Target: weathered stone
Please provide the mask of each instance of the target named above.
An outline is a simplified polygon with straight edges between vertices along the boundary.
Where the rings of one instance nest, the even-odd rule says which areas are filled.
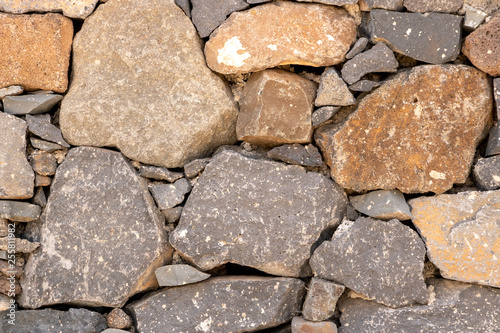
[[[359,38],[351,48],[350,50],[346,55],[346,59],[351,59],[355,56],[364,51],[369,42],[368,38],[362,37],[360,38]]]
[[[0,259],[7,260],[7,251],[4,251],[0,250]]]
[[[184,172],[187,178],[193,178],[199,175],[204,169],[206,165],[210,162],[210,158],[205,158],[203,159],[198,159],[193,161],[189,163],[184,166]]]
[[[365,74],[377,72],[396,72],[399,65],[399,63],[396,59],[392,51],[388,48],[386,44],[382,42],[378,42],[373,48],[358,55],[345,63],[341,71],[343,80],[350,84],[360,80]]]
[[[488,138],[487,145],[485,153],[486,156],[490,156],[500,154],[500,122],[497,122],[490,130]]]
[[[367,193],[362,195],[350,197],[350,202],[355,209],[360,212],[374,218],[385,220],[397,219],[402,221],[411,219],[411,212],[403,194],[397,190],[380,190]]]
[[[421,61],[433,64],[441,64],[455,60],[460,52],[461,32],[461,23],[462,17],[457,15],[434,13],[428,13],[424,14],[416,13],[402,13],[377,9],[371,11],[370,29],[371,41],[374,43],[384,41],[392,50]]]
[[[361,100],[356,110],[344,124],[338,126],[330,125],[319,128],[315,134],[315,140],[323,152],[326,163],[330,166],[333,179],[341,186],[358,192],[381,189],[398,189],[405,193],[433,192],[441,193],[451,188],[454,183],[464,183],[469,173],[477,145],[484,137],[492,121],[491,107],[492,109],[491,87],[485,74],[471,67],[463,65],[426,65],[398,74]]]
[[[421,13],[432,12],[450,13],[454,13],[461,9],[463,4],[464,0],[411,0],[404,0],[404,6],[408,11]]]
[[[6,219],[2,218],[0,218],[0,237],[4,237],[8,235],[9,223]]]
[[[148,192],[146,181],[138,176],[120,153],[97,148],[79,147],[69,151],[67,158],[59,167],[54,180],[47,206],[43,214],[40,239],[41,249],[30,256],[25,267],[25,276],[21,283],[24,290],[17,301],[24,307],[31,308],[60,303],[69,303],[90,306],[120,307],[134,294],[157,286],[153,271],[171,258],[172,251],[168,246],[163,226],[164,220]]]
[[[276,160],[282,161],[286,163],[305,166],[310,167],[321,167],[323,164],[324,166],[321,155],[316,147],[311,144],[305,146],[298,144],[288,144],[282,146],[276,147],[268,152],[268,156]]]
[[[25,239],[16,238],[12,240],[7,237],[0,237],[0,250],[4,250],[6,251],[10,250],[9,246],[7,245],[12,244],[15,246],[13,249],[16,253],[30,253],[36,250],[40,245],[40,243],[35,242],[31,242]]]
[[[316,98],[314,104],[318,107],[330,105],[337,106],[345,106],[355,104],[356,101],[343,79],[340,76],[334,67],[330,67],[325,70],[321,76],[321,79]]]
[[[32,221],[38,219],[41,212],[41,208],[39,206],[30,204],[25,202],[18,201],[14,201],[0,200],[0,218],[4,218],[12,221],[21,222],[27,222]]]
[[[184,258],[203,270],[208,270],[228,262],[253,267],[270,274],[284,276],[302,276],[309,275],[308,259],[323,231],[337,225],[345,214],[346,202],[341,189],[332,181],[317,173],[307,173],[303,167],[286,165],[277,162],[252,159],[230,151],[225,151],[215,156],[200,177],[185,205],[179,224],[170,237],[171,243]]]
[[[48,176],[41,176],[43,175],[36,174],[35,177],[35,187],[39,187],[50,186],[52,182],[52,177]]]
[[[34,310],[26,310],[16,311],[15,326],[8,323],[8,317],[2,319],[0,323],[0,331],[7,333],[58,333],[62,332],[67,333],[98,333],[107,328],[106,321],[101,314],[81,308],[72,308],[67,311],[61,311],[52,309]]]
[[[463,5],[463,9],[465,12],[464,20],[463,24],[464,30],[475,30],[484,20],[488,15],[488,14],[480,10],[474,8],[468,5]]]
[[[112,328],[123,329],[127,329],[131,327],[132,325],[132,320],[122,309],[118,308],[115,308],[108,314],[107,319],[107,323],[108,327]]]
[[[368,92],[381,85],[382,83],[377,81],[373,81],[365,79],[361,79],[363,80],[358,81],[353,84],[349,86],[349,89],[353,91]]]
[[[29,95],[15,96],[8,96],[3,99],[4,111],[7,113],[16,115],[33,114],[37,114],[47,112],[51,110],[59,101],[61,101],[63,96],[56,94],[27,94]]]
[[[207,156],[220,145],[236,142],[235,127],[238,110],[229,88],[223,80],[207,68],[201,47],[202,42],[190,20],[172,0],[154,0],[146,1],[124,0],[111,2],[99,7],[92,16],[87,19],[75,39],[73,50],[73,78],[70,90],[62,102],[60,116],[60,125],[66,139],[74,145],[115,146],[129,158],[148,164],[169,167],[181,167],[191,160]]]
[[[73,25],[71,20],[59,14],[52,13],[41,15],[37,14],[27,15],[16,15],[0,13],[0,36],[2,36],[2,43],[0,43],[0,88],[15,85],[21,85],[26,90],[51,90],[62,93],[66,91],[68,83],[68,72],[71,47],[73,36]],[[8,1],[1,1],[2,5]]]
[[[190,0],[175,0],[175,4],[181,8],[188,17],[191,17],[191,7]]]
[[[29,0],[4,0],[0,2],[0,11],[17,14],[22,14],[32,12],[62,12],[64,16],[73,18],[84,19],[91,14],[99,0],[79,0],[75,1],[59,0],[35,0],[37,1]]]
[[[334,65],[343,61],[349,48],[356,38],[356,27],[353,18],[343,9],[332,6],[317,4],[301,4],[290,1],[280,1],[255,7],[243,12],[233,13],[212,35],[205,47],[205,54],[208,66],[214,71],[224,74],[232,74],[253,72],[280,65],[293,64],[321,67]]]
[[[161,210],[172,208],[184,201],[185,195],[191,191],[191,186],[188,180],[184,178],[181,179],[172,184],[154,184],[149,187],[152,194],[158,206]]]
[[[360,0],[359,2],[359,6],[362,11],[370,11],[377,8],[382,9],[400,11],[404,9],[403,4],[403,0]]]
[[[439,268],[442,276],[449,279],[500,287],[500,267],[497,262],[500,255],[500,226],[498,222],[500,218],[500,190],[483,192],[468,192],[430,197],[422,197],[409,201],[412,208],[413,223],[418,229],[426,244],[428,257],[433,264]]]
[[[24,89],[22,86],[14,85],[15,86],[10,86],[5,88],[1,88],[0,91],[0,99],[2,100],[7,96],[14,96],[19,95],[23,93]]]
[[[189,265],[168,265],[156,269],[155,274],[158,281],[160,287],[166,286],[168,287],[179,286],[199,282],[208,279],[211,275],[202,272]]]
[[[433,301],[426,305],[420,305],[396,309],[392,309],[368,300],[347,298],[339,304],[342,311],[340,333],[348,333],[370,332],[375,333],[399,333],[432,332],[448,333],[463,332],[496,332],[500,326],[500,289],[489,288],[441,279],[430,279],[428,281],[433,289],[432,295]]]
[[[473,169],[473,175],[476,183],[478,187],[484,190],[495,190],[500,188],[500,155],[491,157],[479,159]]]
[[[16,265],[11,265],[8,261],[4,260],[0,260],[0,274],[7,275],[11,276],[9,275],[13,274],[16,277],[21,277],[24,273],[23,267],[22,266],[20,267]]]
[[[42,187],[39,187],[35,190],[35,194],[32,200],[34,204],[39,206],[43,208],[46,207],[46,203],[47,201],[45,193]]]
[[[171,182],[173,182],[183,177],[183,174],[179,172],[175,172],[171,171],[164,167],[148,166],[140,166],[139,171],[141,176],[148,178],[159,180],[165,180]]]
[[[344,6],[349,5],[356,4],[358,0],[298,0],[296,1],[303,2],[309,2],[331,5],[340,6]]]
[[[500,75],[500,14],[494,17],[488,22],[482,25],[465,38],[465,41],[462,50],[463,54],[478,68],[494,77]]]
[[[21,288],[19,282],[19,280],[14,278],[11,276],[6,276],[0,275],[0,293],[6,295],[10,295],[12,294],[17,295],[21,292]]]
[[[249,4],[242,0],[191,0],[192,6],[191,14],[192,20],[201,38],[207,37],[220,25],[223,23],[230,14],[236,11],[240,11],[248,8]]]
[[[245,86],[240,101],[240,111],[237,122],[236,130],[238,139],[249,143],[266,146],[276,146],[286,143],[310,143],[313,130],[311,120],[314,99],[316,94],[317,84],[296,74],[281,70],[271,69],[252,74]]]
[[[10,305],[11,305],[11,298],[6,295],[2,294],[0,294],[0,312],[2,312],[8,310]]]
[[[175,208],[171,208],[162,210],[162,212],[164,215],[167,223],[173,223],[177,222],[180,218],[183,208],[181,207],[173,207]]]
[[[47,152],[41,151],[36,151],[29,155],[29,161],[34,171],[38,174],[44,176],[50,176],[54,175],[57,167],[57,162],[56,158]],[[41,185],[36,185],[39,186]]]
[[[31,137],[30,140],[32,146],[37,149],[43,150],[49,152],[53,152],[57,150],[65,149],[66,148],[58,144],[46,141],[33,137]]]
[[[315,128],[319,126],[332,118],[340,109],[340,107],[326,106],[318,109],[313,112],[311,117],[313,126]]]
[[[345,220],[335,232],[331,241],[327,241],[318,247],[312,256],[310,262],[315,276],[337,282],[382,304],[393,307],[401,307],[417,303],[426,304],[428,300],[427,290],[423,275],[425,252],[425,246],[415,231],[396,220],[381,221],[370,218],[359,218],[355,221]]]
[[[44,114],[42,115],[36,115],[34,116],[30,115],[26,115],[26,119],[28,126],[29,131],[43,139],[56,143],[65,147],[69,148],[71,146],[63,139],[60,129],[50,123],[50,114]]]
[[[337,333],[337,326],[333,322],[329,321],[309,321],[301,317],[295,317],[292,319],[291,330],[292,333]]]
[[[498,1],[494,0],[464,0],[464,6],[469,6],[476,9],[480,10],[484,12],[488,15],[490,15],[500,9],[500,4]]]
[[[123,330],[119,329],[109,328],[101,332],[102,333],[130,333],[130,331]]]
[[[213,278],[203,282],[174,288],[165,289],[158,293],[147,296],[128,307],[137,321],[137,329],[142,333],[172,332],[181,333],[189,333],[199,331],[210,333],[236,333],[252,331],[257,331],[264,328],[276,326],[289,320],[300,312],[300,308],[304,293],[304,283],[298,279],[284,278],[224,276]]]
[[[336,283],[322,279],[312,277],[303,306],[302,315],[306,320],[315,321],[321,321],[326,320],[334,314],[337,301],[344,291],[345,287]]]
[[[0,199],[26,199],[33,196],[34,173],[26,157],[26,131],[27,127],[26,122],[16,117],[0,112]]]

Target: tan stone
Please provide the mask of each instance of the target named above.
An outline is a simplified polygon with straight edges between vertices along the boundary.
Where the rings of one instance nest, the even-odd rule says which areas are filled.
[[[67,17],[84,19],[91,14],[96,5],[99,0],[23,0],[0,0],[0,11],[11,13],[20,14],[31,12],[61,12]]]
[[[319,67],[335,65],[343,61],[356,36],[356,26],[353,18],[343,9],[333,6],[318,4],[301,4],[290,1],[278,1],[252,8],[246,11],[233,13],[221,26],[213,32],[205,47],[205,54],[208,66],[215,71],[224,74],[231,74],[251,72],[286,64],[295,64]]]
[[[238,139],[254,144],[266,146],[275,146],[287,143],[307,143],[311,141],[313,128],[311,119],[313,104],[316,94],[317,84],[296,74],[281,70],[271,69],[252,74],[243,91],[240,103],[240,111],[237,122],[236,130]]]
[[[68,72],[70,55],[73,36],[73,25],[71,20],[59,14],[50,13],[46,14],[16,15],[0,13],[0,34],[1,38],[0,49],[0,88],[15,85],[21,85],[26,90],[50,90],[61,93],[66,91],[68,84]]]
[[[359,192],[380,189],[398,189],[405,193],[444,192],[452,187],[454,183],[464,183],[468,176],[477,144],[483,139],[492,123],[492,90],[487,76],[473,67],[462,65],[424,65],[399,74],[362,100],[355,111],[344,124],[323,126],[316,131],[315,139],[324,153],[325,160],[330,167],[332,176],[338,184],[345,188]]]
[[[445,194],[433,197],[420,197],[409,202],[412,208],[413,220],[414,225],[418,228],[426,244],[429,259],[439,268],[442,276],[449,279],[467,282],[472,282],[495,287],[500,287],[500,267],[499,263],[500,253],[500,190],[483,192],[464,192],[457,194]]]

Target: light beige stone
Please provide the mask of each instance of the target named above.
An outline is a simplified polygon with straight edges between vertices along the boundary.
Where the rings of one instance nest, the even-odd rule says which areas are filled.
[[[0,11],[17,14],[21,14],[31,12],[62,12],[64,16],[75,18],[84,19],[91,14],[99,0],[0,0]]]

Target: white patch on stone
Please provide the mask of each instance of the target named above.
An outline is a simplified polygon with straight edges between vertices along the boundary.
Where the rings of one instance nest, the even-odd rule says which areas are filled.
[[[274,51],[278,50],[277,49],[277,46],[273,44],[271,44],[267,45],[268,48]]]
[[[493,180],[496,182],[500,182],[500,177],[496,175],[492,175]]]
[[[212,324],[213,322],[213,318],[210,317],[201,322],[195,327],[196,331],[207,332],[209,332]]]
[[[428,174],[433,178],[436,179],[442,179],[442,180],[446,179],[446,175],[443,173],[433,170]]]
[[[412,29],[410,28],[408,28],[406,32],[406,35],[409,35],[411,33]]]
[[[335,40],[333,36],[331,35],[327,35],[328,40],[333,41]]]
[[[243,65],[246,59],[248,59],[251,55],[247,52],[239,52],[245,50],[242,45],[238,37],[236,36],[225,42],[224,46],[218,52],[217,61],[226,65],[234,67],[239,67]]]

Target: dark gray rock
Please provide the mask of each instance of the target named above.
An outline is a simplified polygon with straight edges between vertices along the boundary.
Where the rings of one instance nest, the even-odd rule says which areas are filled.
[[[184,12],[188,17],[191,17],[191,7],[190,0],[175,0],[176,5],[178,5]]]
[[[45,193],[42,187],[37,187],[39,188],[36,188],[34,197],[32,199],[34,204],[39,206],[43,208],[46,206],[47,201]]]
[[[3,99],[4,111],[7,113],[15,115],[36,114],[44,113],[50,111],[57,103],[61,101],[63,97],[62,95],[45,93],[39,93],[35,94],[31,94],[18,96],[8,96]]]
[[[491,157],[479,159],[473,169],[473,176],[478,187],[483,190],[495,190],[500,188],[500,155]]]
[[[165,180],[169,182],[173,182],[183,177],[183,174],[179,172],[174,172],[164,167],[152,166],[140,166],[139,171],[140,175],[144,177],[153,179],[158,180]]]
[[[268,153],[268,157],[291,164],[304,166],[309,167],[320,167],[324,164],[321,155],[316,147],[311,144],[306,146],[298,144],[286,144],[281,146],[273,148]]]
[[[158,206],[161,210],[172,208],[184,201],[185,195],[191,191],[191,187],[190,183],[187,179],[183,178],[178,180],[172,184],[155,184],[150,186],[150,190]]]
[[[396,59],[393,53],[386,44],[382,42],[379,42],[369,50],[357,55],[352,59],[346,62],[343,67],[341,73],[342,73],[342,77],[347,83],[352,84],[355,82],[360,80],[365,74],[377,72],[396,72],[399,65],[399,63]]]
[[[462,17],[457,15],[433,13],[419,14],[421,13],[403,13],[376,9],[371,11],[370,30],[371,40],[373,43],[381,41],[387,43],[392,50],[401,53],[414,59],[433,64],[441,64],[455,60],[460,52],[461,32],[461,25]]]
[[[35,220],[40,216],[41,210],[40,206],[34,205],[24,202],[18,201],[14,201],[0,200],[0,218],[4,218],[12,221],[21,222],[27,222]]]
[[[369,11],[376,8],[390,10],[394,10],[399,11],[404,9],[403,4],[403,0],[360,0],[359,5],[361,10],[365,11]]]
[[[250,5],[243,0],[191,0],[192,6],[191,14],[192,20],[201,38],[208,37],[219,25],[223,23],[228,16],[233,12],[247,9]]]
[[[404,6],[408,11],[421,13],[432,12],[450,13],[454,13],[461,9],[464,1],[462,0],[424,0],[426,1],[418,0],[404,0]]]
[[[193,178],[199,175],[204,169],[206,165],[210,162],[210,158],[204,158],[202,159],[197,159],[191,162],[190,162],[184,166],[184,172],[187,178]]]
[[[128,307],[136,321],[138,332],[143,333],[153,333],[164,332],[187,333],[199,332],[212,333],[236,333],[254,331],[279,325],[286,322],[299,313],[305,291],[304,284],[301,280],[290,278],[284,278],[225,276],[214,278],[195,284],[166,289],[147,296]]]
[[[45,176],[50,176],[54,175],[57,168],[57,161],[55,157],[48,152],[40,151],[34,151],[28,158],[29,162],[33,169],[38,175]]]
[[[369,92],[382,84],[381,82],[373,81],[365,79],[361,79],[363,80],[358,81],[353,84],[349,86],[349,89],[353,91],[368,92]]]
[[[306,276],[310,274],[308,262],[311,252],[324,231],[337,225],[345,214],[346,202],[343,192],[333,181],[317,173],[311,172],[307,173],[303,167],[284,164],[272,161],[252,159],[231,151],[225,151],[212,158],[185,204],[179,224],[170,237],[170,241],[177,251],[187,260],[203,270],[208,270],[229,262],[256,268],[270,274],[284,276]]]
[[[485,154],[487,156],[491,156],[495,155],[500,154],[500,121],[499,121],[490,129]]]
[[[37,149],[43,150],[49,152],[53,152],[57,150],[61,150],[66,148],[64,146],[55,143],[46,141],[33,137],[31,137],[30,140],[32,146]]]
[[[171,208],[162,210],[162,212],[165,217],[167,223],[173,223],[177,222],[180,218],[183,208],[184,207],[173,207],[175,208]]]
[[[334,234],[332,240],[325,242],[316,249],[310,261],[315,276],[337,282],[382,304],[393,307],[400,307],[418,303],[425,304],[428,300],[427,289],[424,280],[423,273],[426,250],[424,244],[416,232],[396,220],[386,221],[381,221],[370,218],[359,218],[355,221],[345,220],[338,228]]]
[[[315,106],[319,107],[331,105],[332,106],[345,106],[355,104],[356,101],[346,84],[335,68],[329,67],[321,74],[320,82],[315,101]]]
[[[350,50],[346,55],[346,59],[351,59],[355,56],[364,51],[369,42],[368,38],[362,37],[360,38],[359,38],[351,48]]]
[[[313,112],[311,117],[312,119],[312,123],[315,128],[319,126],[329,120],[339,111],[341,107],[327,106],[318,109]]]
[[[411,215],[409,206],[406,201],[403,193],[398,190],[379,190],[377,191],[373,191],[366,194],[350,197],[350,202],[355,209],[360,212],[374,218],[385,220],[397,219],[401,221],[411,219]]]
[[[10,87],[1,88],[0,91],[0,100],[2,100],[7,96],[12,96],[19,95],[23,93],[24,89],[22,86],[8,86]]]
[[[146,181],[137,174],[120,153],[98,148],[80,147],[71,150],[57,171],[46,208],[41,218],[40,242],[42,248],[30,256],[25,267],[25,276],[21,282],[23,290],[17,301],[24,307],[32,308],[61,303],[69,303],[90,306],[122,307],[130,296],[157,286],[154,270],[172,258],[172,250],[168,245],[163,227],[164,220],[148,191]]]
[[[313,321],[321,321],[326,320],[334,314],[336,307],[337,301],[346,288],[342,285],[337,284],[333,282],[318,278],[312,278],[308,288],[307,294],[303,306],[302,314],[305,319]]]
[[[90,311],[86,309],[76,308],[72,308],[67,311],[60,311],[51,309],[37,310],[26,310],[16,311],[15,316],[15,325],[8,324],[8,319],[2,318],[2,326],[0,328],[0,332],[11,333],[99,333],[107,328],[106,321],[102,315],[96,312]]]
[[[28,126],[29,131],[34,134],[45,140],[56,143],[65,147],[70,147],[70,145],[66,142],[62,136],[60,129],[50,123],[50,114],[44,114],[42,115],[36,115],[34,116],[30,115],[26,115],[26,119]]]
[[[429,305],[419,305],[396,309],[389,308],[371,301],[360,299],[346,298],[338,304],[342,315],[340,319],[342,325],[339,329],[339,333],[357,333],[361,332],[382,333],[397,333],[434,332],[446,333],[467,332],[497,332],[500,325],[500,289],[487,287],[441,279],[429,279],[431,294]]]
[[[199,282],[208,279],[210,276],[210,274],[206,274],[189,265],[179,264],[181,265],[173,265],[163,266],[156,269],[155,273],[158,283],[160,287],[168,287],[179,286]]]

